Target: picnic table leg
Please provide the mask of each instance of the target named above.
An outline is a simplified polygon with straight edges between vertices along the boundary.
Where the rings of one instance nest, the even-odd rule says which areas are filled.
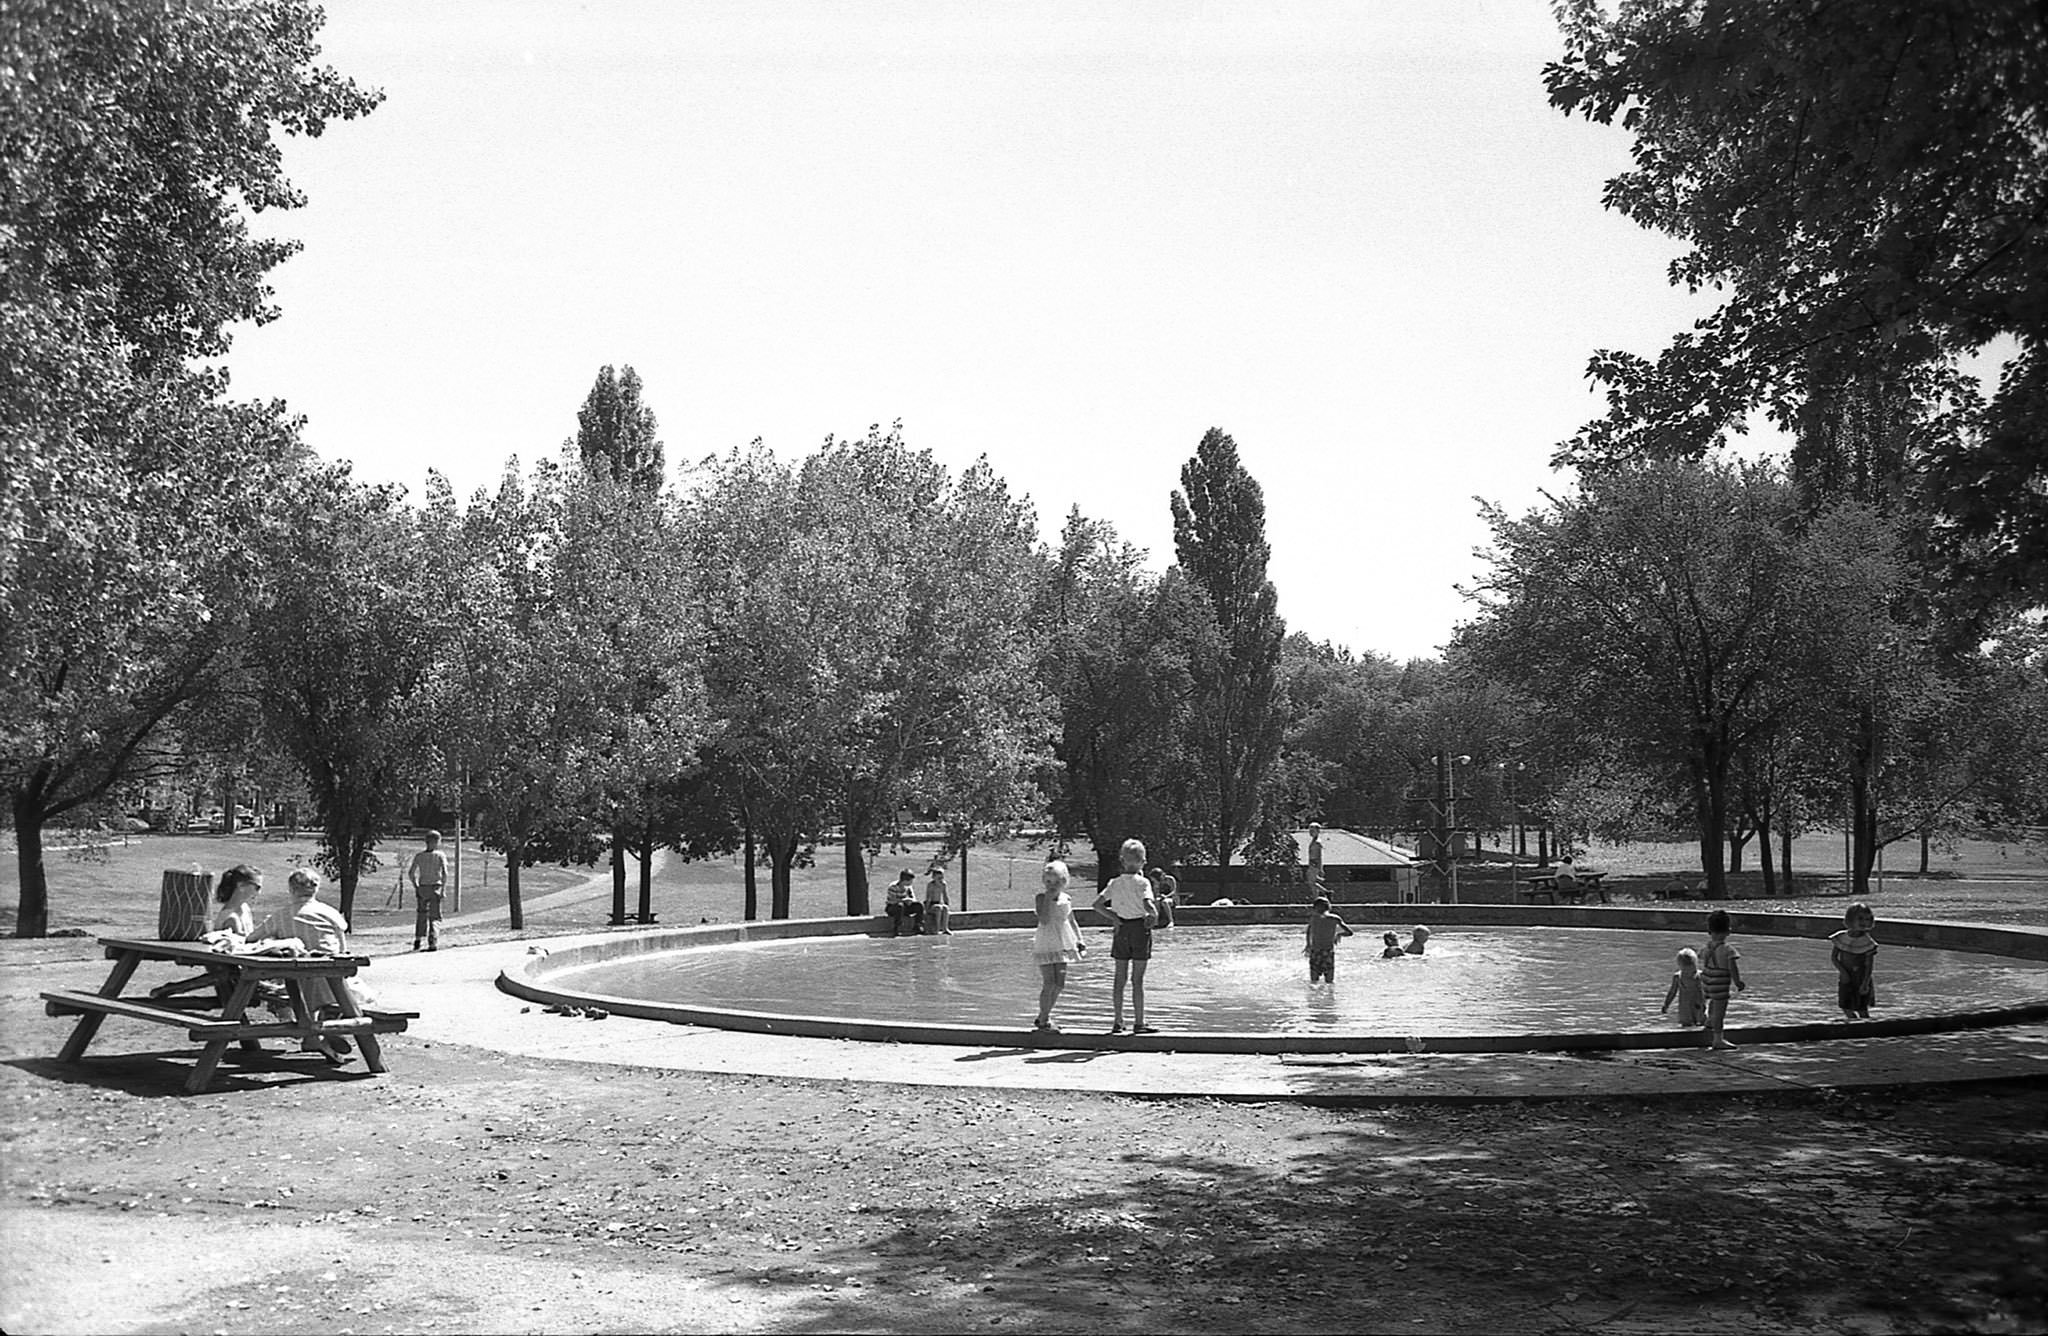
[[[203,1092],[212,1081],[220,1061],[232,1040],[228,1038],[213,1038],[206,1041],[195,1070],[186,1082],[186,1091],[196,1094]],[[223,1008],[223,1018],[232,1021],[241,1020],[258,981],[252,977],[244,977],[238,983]]]
[[[229,1018],[228,1009],[230,1004],[232,985],[231,976],[224,973],[217,973],[211,976],[224,1018],[241,1019],[241,1013]],[[238,1048],[244,1052],[262,1052],[263,1048],[259,1039],[245,1038],[238,1041]]]
[[[83,1014],[59,1054],[59,1060],[66,1063],[74,1063],[80,1060],[106,1017],[105,1013],[94,1012]],[[116,958],[116,962],[98,995],[105,997],[119,997],[141,963],[140,953],[124,952]]]
[[[368,1071],[375,1073],[383,1073],[388,1070],[381,1056],[381,1048],[377,1036],[366,1028],[355,1035],[356,1042],[360,1045]],[[346,1018],[360,1018],[362,1012],[346,979],[337,977],[332,982],[332,990],[335,996],[337,1006]]]

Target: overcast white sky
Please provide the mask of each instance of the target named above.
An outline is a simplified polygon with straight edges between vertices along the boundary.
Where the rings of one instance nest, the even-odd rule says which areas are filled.
[[[1625,136],[1551,111],[1539,75],[1559,46],[1545,0],[1415,0],[1411,3],[508,3],[504,0],[329,0],[323,59],[388,96],[375,114],[286,149],[310,207],[262,223],[307,244],[275,277],[283,318],[240,335],[230,362],[238,394],[287,398],[320,453],[416,489],[433,466],[467,492],[559,447],[600,365],[635,365],[661,425],[671,471],[759,436],[786,458],[892,419],[955,469],[982,455],[1037,505],[1048,538],[1074,503],[1170,561],[1169,491],[1206,428],[1226,429],[1264,488],[1280,608],[1295,630],[1395,657],[1433,652],[1466,610],[1452,586],[1477,570],[1475,494],[1521,509],[1561,482],[1545,465],[1554,444],[1603,408],[1582,372],[1596,347],[1653,352],[1706,307],[1663,281],[1674,245],[1600,209],[1602,181],[1627,164]]]

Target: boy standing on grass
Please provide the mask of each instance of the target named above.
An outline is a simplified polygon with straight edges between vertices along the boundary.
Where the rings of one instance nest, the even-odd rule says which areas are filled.
[[[411,861],[407,874],[416,896],[416,924],[413,951],[420,950],[423,937],[428,951],[438,950],[438,930],[442,915],[443,888],[448,880],[448,858],[439,848],[441,837],[439,831],[429,829],[424,836],[425,846]]]
[[[1143,874],[1147,850],[1141,841],[1128,838],[1119,849],[1122,873],[1099,893],[1092,905],[1097,911],[1111,914],[1115,923],[1111,954],[1115,962],[1113,1024],[1109,1034],[1124,1033],[1124,991],[1129,981],[1134,1017],[1133,1034],[1146,1035],[1158,1033],[1145,1023],[1144,977],[1152,950],[1152,932],[1157,910],[1151,884]]]
[[[1307,925],[1304,951],[1308,958],[1311,985],[1323,980],[1334,986],[1335,946],[1341,938],[1353,935],[1353,930],[1331,909],[1330,900],[1319,895],[1313,900]]]
[[[1728,941],[1731,921],[1726,911],[1715,910],[1708,917],[1709,942],[1701,958],[1701,973],[1707,1004],[1706,1035],[1709,1047],[1716,1050],[1727,1050],[1737,1047],[1725,1039],[1723,1031],[1731,984],[1736,991],[1747,991],[1739,969],[1739,953]]]

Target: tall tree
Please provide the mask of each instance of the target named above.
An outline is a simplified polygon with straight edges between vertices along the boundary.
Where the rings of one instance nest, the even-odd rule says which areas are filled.
[[[0,606],[0,770],[17,828],[21,886],[15,933],[32,937],[48,930],[47,883],[41,859],[43,823],[97,800],[129,775],[155,733],[229,661],[240,634],[246,536],[295,452],[290,425],[276,408],[237,408],[220,401],[225,378],[187,365],[225,352],[231,323],[271,316],[265,274],[294,244],[250,237],[243,209],[291,208],[302,202],[283,175],[276,132],[318,135],[329,120],[364,114],[377,98],[313,63],[320,11],[298,0],[230,6],[31,1],[0,7]]]
[[[1495,543],[1491,570],[1475,592],[1487,604],[1478,618],[1460,628],[1458,652],[1486,672],[1620,748],[1628,762],[1678,777],[1697,815],[1702,862],[1712,896],[1725,896],[1725,848],[1733,795],[1731,771],[1739,749],[1791,699],[1772,689],[1805,606],[1793,596],[1797,575],[1788,524],[1795,510],[1791,489],[1768,467],[1680,463],[1647,465],[1587,476],[1581,492],[1517,520],[1488,507]]]
[[[252,628],[250,651],[270,727],[305,773],[324,830],[322,862],[338,880],[341,911],[350,917],[361,874],[376,867],[374,849],[399,816],[400,797],[416,781],[434,782],[446,771],[430,729],[429,689],[443,645],[440,621],[427,610],[441,603],[419,554],[417,518],[394,488],[359,484],[344,465],[309,473],[293,494],[268,575],[269,588]]]
[[[1040,675],[1057,709],[1053,776],[1046,785],[1056,829],[1063,838],[1086,836],[1094,852],[1099,882],[1116,875],[1118,847],[1125,838],[1141,837],[1156,857],[1174,861],[1205,837],[1192,824],[1188,800],[1188,765],[1184,740],[1193,693],[1184,628],[1196,612],[1193,593],[1179,571],[1162,580],[1144,570],[1144,552],[1122,541],[1107,522],[1088,520],[1076,506],[1067,517],[1056,556],[1046,572],[1037,624],[1048,629],[1042,648]]]
[[[642,400],[642,382],[630,364],[617,372],[608,364],[602,367],[578,414],[578,427],[573,446],[587,469],[649,496],[659,491],[663,483],[663,447],[658,437],[655,416]]]
[[[1191,637],[1190,667],[1196,700],[1189,721],[1193,771],[1205,810],[1206,843],[1225,867],[1259,818],[1262,785],[1278,753],[1287,719],[1279,667],[1285,624],[1277,612],[1277,595],[1266,573],[1269,556],[1262,489],[1241,464],[1233,438],[1212,427],[1180,473],[1183,489],[1171,497],[1177,562],[1200,597]]]
[[[1724,290],[1722,306],[1652,360],[1603,351],[1590,369],[1609,386],[1610,414],[1575,437],[1563,453],[1578,462],[1706,450],[1757,405],[1792,427],[1807,400],[1874,376],[1953,419],[1930,437],[1910,473],[1962,591],[1984,602],[2037,603],[2048,582],[2048,143],[2048,27],[2032,0],[1879,0],[1854,6],[1791,0],[1567,0],[1557,7],[1566,51],[1544,74],[1553,105],[1603,124],[1619,120],[1633,135],[1634,168],[1607,182],[1607,205],[1689,246],[1670,268],[1673,283]],[[1987,348],[2011,353],[1986,404],[1957,369],[1960,359]]]

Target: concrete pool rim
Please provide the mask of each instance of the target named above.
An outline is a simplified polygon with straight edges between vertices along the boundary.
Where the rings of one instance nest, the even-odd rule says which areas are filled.
[[[1558,1053],[1702,1047],[1699,1031],[1669,1030],[1395,1036],[1332,1032],[1262,1033],[1179,1031],[1144,1037],[1075,1031],[1040,1035],[1022,1027],[928,1024],[704,1007],[588,992],[549,983],[549,975],[614,959],[673,950],[819,937],[888,936],[885,917],[775,920],[660,928],[530,943],[528,956],[496,977],[499,990],[531,1003],[601,1009],[620,1016],[767,1035],[885,1043],[1051,1049],[1262,1054],[1487,1053]],[[1702,934],[1707,909],[1525,905],[1425,905],[1364,902],[1337,906],[1358,923],[1425,920],[1434,926],[1540,926]],[[1730,1027],[1726,1033],[1738,1046],[1920,1035],[2027,1024],[2048,1020],[2048,997],[2017,1005],[1944,1014]],[[1884,944],[1968,952],[2036,962],[2048,961],[2048,929],[1928,920],[1886,919],[1879,932]],[[1734,935],[1823,939],[1842,925],[1837,916],[1730,910]],[[1185,907],[1178,916],[1188,926],[1300,923],[1306,906]],[[1033,920],[1030,910],[956,912],[951,919],[958,931],[1029,928]]]

